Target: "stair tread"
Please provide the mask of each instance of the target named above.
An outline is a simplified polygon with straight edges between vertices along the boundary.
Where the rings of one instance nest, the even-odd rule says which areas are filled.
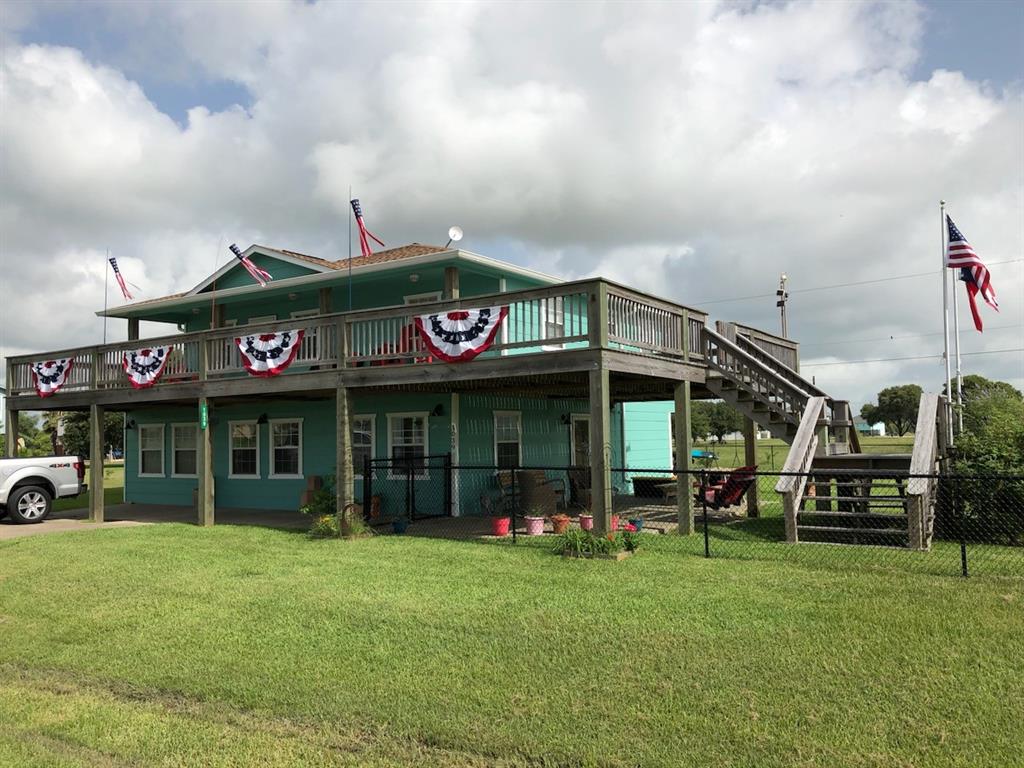
[[[881,520],[904,520],[908,518],[908,514],[897,514],[862,512],[839,511],[813,510],[801,510],[799,514],[802,516],[820,516],[861,518]]]
[[[857,528],[830,526],[818,526],[798,525],[798,530],[809,531],[840,533],[875,534],[880,535],[907,535],[907,530],[896,528],[881,529],[877,528]]]
[[[898,505],[902,506],[907,501],[901,497],[895,496],[840,496],[818,495],[805,495],[801,498],[806,501],[837,501],[866,502],[870,504],[890,505],[889,502],[894,502]]]

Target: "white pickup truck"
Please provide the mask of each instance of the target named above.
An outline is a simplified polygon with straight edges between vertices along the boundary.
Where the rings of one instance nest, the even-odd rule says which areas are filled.
[[[0,458],[0,519],[9,514],[14,523],[39,523],[51,513],[53,499],[78,496],[88,488],[83,482],[85,475],[85,463],[83,458],[78,456],[50,456],[27,458]]]

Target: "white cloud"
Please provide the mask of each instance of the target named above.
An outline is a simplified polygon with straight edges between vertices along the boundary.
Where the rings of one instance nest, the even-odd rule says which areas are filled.
[[[277,244],[333,257],[342,252],[349,185],[364,199],[371,227],[390,243],[435,240],[455,221],[467,230],[466,246],[572,276],[599,273],[691,304],[771,292],[781,271],[792,276],[791,330],[807,347],[853,360],[932,353],[942,348],[935,336],[872,347],[843,340],[931,333],[938,324],[938,200],[948,196],[953,214],[980,253],[992,262],[1020,258],[1024,248],[1024,161],[1020,92],[995,93],[955,72],[938,70],[923,82],[908,79],[922,46],[922,8],[912,3],[665,4],[657,5],[266,3],[244,6],[222,3],[91,5],[94,22],[132,42],[92,62],[73,49],[19,44],[24,17],[6,24],[0,121],[0,254],[5,302],[0,311],[4,350],[47,349],[95,341],[103,285],[76,266],[111,247],[135,282],[156,293],[188,288],[210,270],[220,239]],[[239,82],[251,92],[251,105],[214,112],[197,106],[181,126],[160,111],[126,71]],[[820,366],[818,382],[842,398],[862,399],[904,376],[934,390],[941,364]],[[1021,323],[1024,287],[1020,264],[992,266],[1004,313],[985,315],[992,326]],[[707,304],[715,316],[776,327],[774,300]],[[996,355],[965,358],[966,368],[1024,383],[1024,357]],[[965,352],[1021,346],[1013,327],[965,338]],[[804,288],[928,271],[936,276],[840,290],[800,293]],[[70,298],[50,305],[45,333],[32,315],[57,290]]]

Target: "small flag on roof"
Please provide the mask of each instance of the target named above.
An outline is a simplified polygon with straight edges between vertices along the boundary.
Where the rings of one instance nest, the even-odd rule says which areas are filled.
[[[376,242],[382,247],[386,245],[365,227],[360,203],[358,199],[353,199],[350,201],[355,216],[359,232],[361,252],[364,257],[372,254],[372,250],[369,243],[368,238],[372,238]]]
[[[268,281],[273,279],[269,273],[255,265],[238,247],[236,244],[232,243],[229,247],[231,251],[258,284],[262,287],[266,287]]]
[[[966,239],[953,222],[947,214],[946,219],[948,230],[948,243],[946,255],[946,267],[960,270],[960,280],[965,282],[971,311],[976,329],[980,332],[984,329],[976,302],[976,297],[979,292],[987,304],[998,312],[998,306],[994,289],[991,284],[990,273]]]
[[[128,289],[124,278],[120,271],[115,258],[110,256],[109,261],[113,269],[114,274],[123,295],[125,299],[132,300],[133,298]]]

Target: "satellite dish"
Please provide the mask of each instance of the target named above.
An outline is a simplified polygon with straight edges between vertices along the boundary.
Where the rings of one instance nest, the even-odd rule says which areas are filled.
[[[463,230],[458,226],[451,226],[448,231],[449,239],[445,247],[447,248],[451,243],[460,241],[463,237]]]

